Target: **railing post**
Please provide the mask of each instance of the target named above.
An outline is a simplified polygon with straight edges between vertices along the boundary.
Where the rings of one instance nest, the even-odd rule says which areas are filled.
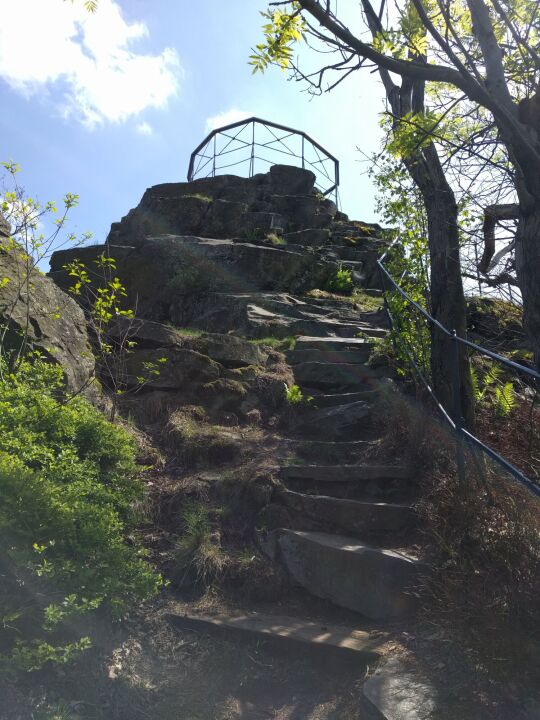
[[[457,333],[453,329],[452,334],[453,391],[454,401],[454,417],[456,437],[456,459],[459,481],[463,488],[466,482],[465,475],[464,446],[463,430],[464,422],[462,409],[461,394],[460,352],[459,344],[457,340]]]
[[[253,177],[254,173],[255,146],[255,123],[253,120],[252,125],[252,141],[251,146],[250,169],[250,177]]]

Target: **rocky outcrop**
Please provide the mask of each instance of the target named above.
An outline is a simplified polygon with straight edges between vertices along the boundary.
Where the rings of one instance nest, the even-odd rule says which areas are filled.
[[[276,307],[252,311],[240,297],[252,293],[304,293],[312,289],[329,287],[340,266],[349,269],[357,285],[376,287],[379,282],[376,260],[384,244],[379,226],[352,222],[342,213],[338,213],[335,204],[314,191],[314,173],[300,168],[276,165],[266,174],[245,178],[225,175],[183,183],[169,183],[153,186],[145,192],[138,206],[112,226],[105,245],[54,253],[51,264],[51,276],[63,289],[71,282],[62,267],[76,257],[89,265],[99,253],[105,252],[115,258],[120,276],[128,292],[129,303],[142,318],[217,332],[235,330],[251,336],[269,334],[267,325],[276,324],[280,334],[312,334],[307,325],[292,328]]]
[[[121,381],[127,389],[138,389],[137,393],[126,400],[130,410],[145,424],[182,406],[204,406],[216,422],[232,412],[236,420],[245,421],[253,410],[262,415],[273,412],[276,406],[284,402],[284,384],[293,380],[281,354],[233,335],[198,333],[184,333],[170,326],[147,320],[132,320],[123,318],[112,328],[110,334],[113,340],[127,339],[132,347],[126,354]],[[149,367],[155,368],[156,372],[148,372]]]
[[[214,238],[260,238],[273,231],[294,231],[310,228],[328,227],[336,213],[335,204],[318,196],[313,192],[315,177],[311,171],[289,166],[276,165],[271,168],[269,173],[246,178],[226,175],[196,180],[190,183],[170,183],[153,186],[145,192],[137,208],[132,210],[118,223],[113,223],[107,241],[111,245],[139,245],[147,236],[168,234],[179,235],[195,235]]]
[[[94,372],[94,359],[89,342],[84,315],[79,305],[51,280],[36,269],[27,272],[24,250],[9,239],[10,227],[0,215],[0,326],[8,326],[3,346],[8,350],[18,350],[25,337],[28,350],[35,350],[62,366],[69,391],[77,392],[84,388],[89,396],[94,396],[96,391],[91,382]]]
[[[348,268],[356,285],[371,288],[378,283],[377,258],[385,246],[379,226],[352,222],[313,189],[314,175],[302,169],[275,166],[266,174],[247,179],[223,176],[193,182],[158,185],[147,190],[138,206],[112,228],[104,246],[54,254],[50,274],[63,287],[70,281],[62,267],[76,256],[88,266],[103,251],[114,257],[131,306],[138,311],[131,338],[136,344],[127,357],[125,386],[135,389],[145,367],[159,367],[139,391],[123,400],[131,417],[156,431],[182,467],[191,469],[240,462],[247,454],[269,452],[279,422],[291,441],[332,444],[339,460],[319,468],[324,477],[303,484],[296,470],[283,474],[281,487],[267,482],[264,498],[257,506],[256,536],[263,551],[286,570],[292,583],[319,597],[376,619],[412,614],[416,605],[413,594],[421,564],[401,549],[414,544],[417,523],[406,469],[364,467],[352,473],[346,449],[335,449],[381,438],[385,405],[394,385],[385,367],[371,363],[372,339],[386,336],[385,317],[373,292],[363,308],[335,294],[350,288],[336,272],[340,267]],[[290,336],[299,346],[281,355],[269,345],[290,346]],[[290,395],[288,408],[280,420],[275,413]],[[302,386],[295,403],[292,385]]]
[[[108,247],[108,254],[116,260],[119,274],[128,291],[131,307],[136,306],[138,316],[157,321],[169,320],[179,325],[192,325],[183,317],[193,315],[193,305],[197,310],[208,297],[215,308],[223,305],[219,298],[214,297],[214,293],[238,293],[287,290],[299,292],[322,285],[336,268],[335,263],[324,263],[313,253],[299,253],[229,240],[167,235],[162,237],[148,237],[136,247]],[[51,275],[62,288],[70,285],[70,278],[63,269],[64,265],[76,257],[89,266],[105,250],[101,245],[54,253],[51,263]]]

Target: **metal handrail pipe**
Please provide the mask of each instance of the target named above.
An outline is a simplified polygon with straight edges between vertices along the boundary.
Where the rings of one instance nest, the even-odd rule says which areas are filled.
[[[507,366],[518,372],[523,373],[540,381],[540,373],[533,369],[524,366],[461,337],[456,335],[455,336],[416,302],[401,288],[400,288],[379,259],[378,262],[379,266],[396,290],[413,306],[417,309],[420,314],[437,327],[446,335],[450,337],[455,341],[471,348],[482,354]]]

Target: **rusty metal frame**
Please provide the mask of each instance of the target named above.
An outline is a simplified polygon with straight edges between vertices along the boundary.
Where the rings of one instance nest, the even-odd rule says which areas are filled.
[[[212,130],[207,136],[195,149],[191,154],[187,178],[190,183],[198,177],[214,177],[219,170],[249,162],[249,177],[253,176],[256,160],[272,163],[267,159],[256,155],[256,147],[262,147],[301,160],[301,167],[309,166],[316,174],[316,188],[325,196],[334,193],[337,201],[337,189],[339,185],[339,161],[321,145],[303,131],[256,117],[252,117]],[[249,155],[241,160],[227,165],[219,165],[218,159],[230,154],[244,150],[249,149]],[[275,139],[265,143],[256,142],[256,125],[263,126]],[[284,142],[293,135],[301,138],[301,155],[295,152]],[[306,142],[312,145],[318,159],[313,162],[306,159],[305,152]],[[251,140],[247,141],[238,137],[251,123],[252,127]],[[218,152],[216,139],[220,135],[229,140]],[[320,187],[319,176],[326,178],[331,183],[330,187]],[[333,178],[327,171],[324,163],[330,163],[333,168]],[[284,137],[278,137],[272,129],[285,132]],[[228,148],[235,143],[240,143],[241,147]],[[240,127],[236,134],[229,133]],[[271,147],[277,145],[283,147]]]

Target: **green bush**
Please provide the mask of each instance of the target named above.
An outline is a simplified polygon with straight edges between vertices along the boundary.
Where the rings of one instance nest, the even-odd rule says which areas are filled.
[[[287,402],[291,405],[309,404],[313,401],[313,397],[304,395],[301,389],[298,385],[294,384],[289,386],[285,383],[285,394]]]
[[[344,269],[341,264],[335,274],[327,280],[324,290],[340,294],[350,294],[354,288],[354,283],[351,270]]]
[[[48,661],[65,662],[91,645],[91,638],[76,631],[77,617],[100,608],[116,618],[121,617],[133,602],[149,596],[158,590],[161,580],[144,558],[145,553],[133,538],[125,539],[135,522],[130,507],[144,492],[136,474],[134,442],[125,431],[107,421],[100,413],[81,397],[63,400],[62,370],[36,357],[33,362],[25,361],[16,375],[9,374],[4,362],[0,359],[0,539],[3,551],[0,557],[0,663],[4,668],[34,670]]]

